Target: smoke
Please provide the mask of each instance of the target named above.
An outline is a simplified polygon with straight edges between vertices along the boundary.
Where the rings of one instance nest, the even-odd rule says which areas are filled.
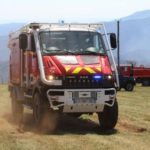
[[[141,65],[149,66],[150,68],[150,62],[149,58],[150,52],[150,41],[149,43],[150,35],[150,31],[149,29],[150,19],[148,18],[144,19],[132,20],[120,20],[120,59],[121,63],[127,62],[128,61],[132,61],[136,62],[137,65]],[[117,34],[117,21],[112,21],[114,22],[107,22],[106,25],[108,32],[113,32]],[[117,51],[118,50],[114,51],[115,57],[117,56]]]

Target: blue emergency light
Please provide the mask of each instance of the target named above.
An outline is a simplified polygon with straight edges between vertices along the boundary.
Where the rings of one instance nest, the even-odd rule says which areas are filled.
[[[99,80],[103,77],[100,75],[94,75],[93,78],[97,80]]]

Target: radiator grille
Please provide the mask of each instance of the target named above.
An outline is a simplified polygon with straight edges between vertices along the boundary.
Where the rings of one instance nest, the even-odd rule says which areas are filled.
[[[65,78],[64,76],[63,83],[63,87],[68,89],[79,88],[101,88],[108,87],[112,87],[112,82],[108,81],[103,77],[99,80],[93,78],[93,76],[66,76]]]

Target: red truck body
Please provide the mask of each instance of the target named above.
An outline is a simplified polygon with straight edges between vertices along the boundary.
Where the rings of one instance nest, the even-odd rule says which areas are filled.
[[[121,65],[120,68],[121,73],[125,76],[130,76],[132,74],[134,78],[135,78],[137,83],[142,83],[142,85],[146,86],[150,85],[150,68],[142,66],[138,66],[126,65]]]

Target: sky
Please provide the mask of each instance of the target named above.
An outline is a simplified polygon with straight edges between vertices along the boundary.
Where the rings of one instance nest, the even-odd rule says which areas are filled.
[[[57,22],[61,20],[63,20],[66,22],[87,22],[108,21],[118,19],[127,16],[136,12],[146,10],[150,10],[150,1],[148,0],[4,0],[1,2],[0,11],[0,24],[7,23],[18,22],[22,22],[26,23],[31,22]]]

